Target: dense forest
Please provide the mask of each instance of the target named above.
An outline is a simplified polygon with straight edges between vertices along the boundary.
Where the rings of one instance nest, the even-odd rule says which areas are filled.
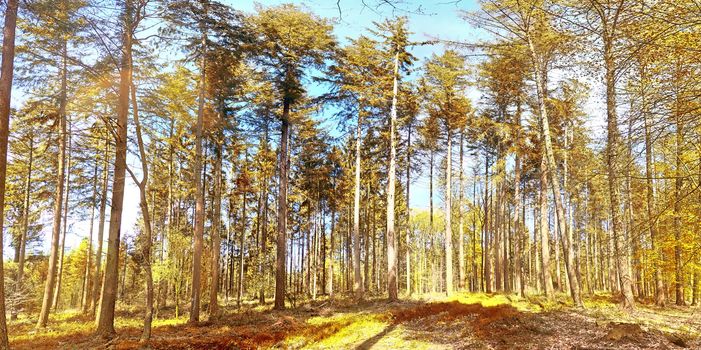
[[[592,316],[597,307],[623,318],[657,314],[666,330],[684,323],[684,335],[666,335],[659,340],[685,347],[701,334],[701,316],[694,316],[701,301],[701,7],[699,0],[480,0],[475,3],[366,0],[361,4],[372,25],[351,37],[337,37],[336,25],[353,20],[349,0],[330,1],[336,17],[323,17],[306,4],[256,4],[253,11],[237,9],[236,1],[192,0],[7,0],[2,3],[4,18],[0,96],[0,244],[0,348],[94,348],[98,344],[163,348],[246,348],[273,347],[370,348],[397,327],[434,327],[413,325],[421,313],[469,315],[484,317],[556,319],[565,326],[571,314]],[[434,7],[456,12],[470,40],[456,40],[441,33],[413,33],[412,21],[431,15]],[[267,329],[259,318],[272,316],[273,335],[208,335],[227,344],[166,340],[177,331],[202,332],[209,327]],[[293,315],[303,309],[323,319],[344,308],[367,309],[390,318],[360,313],[326,327]],[[345,327],[371,340],[318,345]],[[383,332],[354,327],[358,319],[390,325]],[[561,313],[525,316],[517,303]],[[282,343],[294,332],[307,337],[304,343]],[[473,348],[510,348],[487,339]],[[544,331],[550,343],[571,330]],[[641,340],[659,330],[633,328]],[[384,348],[419,347],[418,343],[401,343]],[[432,54],[420,58],[416,52],[429,48]]]

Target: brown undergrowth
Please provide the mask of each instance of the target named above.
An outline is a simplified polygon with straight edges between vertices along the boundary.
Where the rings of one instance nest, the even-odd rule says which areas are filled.
[[[629,349],[652,348],[669,349],[701,346],[694,334],[673,334],[645,324],[645,320],[620,324],[603,314],[593,314],[591,305],[588,311],[574,310],[558,304],[554,307],[521,300],[512,304],[510,297],[483,295],[477,299],[470,297],[447,301],[406,301],[389,304],[383,301],[367,301],[360,303],[338,301],[333,305],[327,302],[312,303],[294,310],[274,311],[265,308],[229,310],[219,320],[191,325],[182,320],[168,324],[156,324],[151,341],[146,345],[139,341],[138,317],[118,325],[118,336],[108,342],[92,337],[92,318],[76,315],[68,316],[56,322],[64,322],[65,329],[61,332],[49,330],[25,336],[20,334],[34,331],[30,321],[10,327],[12,348],[37,350],[48,349],[252,349],[279,348],[329,348],[338,343],[341,348],[362,349],[416,347],[420,345],[427,348],[502,349],[596,349],[615,348]],[[626,329],[636,329],[634,336],[628,336]],[[592,302],[605,303],[601,297]],[[623,328],[625,336],[617,336]]]

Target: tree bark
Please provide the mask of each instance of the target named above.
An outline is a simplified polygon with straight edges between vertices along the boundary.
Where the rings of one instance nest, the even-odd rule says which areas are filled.
[[[0,70],[0,232],[3,232],[4,218],[5,190],[9,128],[9,122],[12,86],[14,69],[15,43],[15,34],[18,5],[18,0],[8,0],[5,7],[5,17],[3,31],[2,60]],[[9,349],[7,332],[4,284],[0,282],[0,349]],[[0,259],[0,281],[4,281],[4,269],[2,259]],[[2,256],[2,235],[0,235],[0,256]]]
[[[20,291],[22,287],[25,261],[26,242],[28,235],[29,221],[30,209],[29,211],[30,202],[30,198],[32,183],[33,159],[34,151],[34,136],[33,131],[30,132],[29,147],[29,155],[27,175],[25,183],[25,192],[23,210],[22,234],[21,235],[19,245],[19,250],[18,269],[16,281],[16,292]],[[11,319],[16,321],[18,312],[17,308],[12,309]],[[1,211],[0,215],[4,215]],[[0,224],[0,229],[3,227]]]
[[[66,124],[66,110],[67,66],[66,58],[67,54],[67,44],[64,40],[63,45],[63,61],[61,71],[61,94],[59,102],[58,119],[59,117],[59,137],[58,166],[55,198],[54,198],[52,238],[50,254],[42,306],[37,324],[37,328],[42,328],[46,327],[51,306],[56,280],[57,268],[59,253],[59,244],[61,229],[62,210],[64,190],[67,129]]]
[[[115,335],[114,322],[116,298],[117,294],[120,244],[121,224],[124,194],[126,165],[127,143],[127,133],[129,106],[129,96],[131,81],[130,65],[132,54],[132,0],[126,0],[124,7],[123,21],[125,26],[122,35],[122,55],[120,67],[120,77],[117,108],[117,116],[115,128],[115,157],[112,192],[110,222],[109,227],[104,281],[102,288],[96,333],[100,337],[111,338]]]
[[[394,301],[398,300],[397,272],[397,245],[395,233],[395,192],[396,170],[396,148],[395,133],[397,118],[398,73],[399,59],[399,53],[395,53],[393,73],[393,94],[390,118],[390,153],[387,190],[387,215],[386,213],[387,224],[386,228],[388,272],[388,280],[387,278],[389,300]]]
[[[548,178],[546,161],[544,151],[541,158],[540,179],[540,189],[539,193],[540,209],[540,221],[541,253],[542,271],[544,291],[545,296],[549,299],[554,299],[554,290],[550,267],[550,248],[549,244],[550,240],[548,212],[547,179]]]
[[[102,266],[102,259],[103,241],[106,211],[106,206],[109,175],[109,171],[108,167],[109,163],[108,159],[110,146],[109,138],[106,136],[105,143],[105,152],[103,156],[102,184],[101,191],[99,214],[97,244],[95,262],[95,272],[93,276],[92,292],[89,309],[90,311],[90,315],[94,317],[97,305],[99,301],[99,294],[102,284],[101,272]]]
[[[538,96],[538,100],[542,138],[544,142],[547,169],[550,179],[550,187],[552,191],[555,205],[558,226],[558,230],[563,238],[562,243],[565,256],[565,262],[570,288],[571,296],[576,307],[584,307],[580,295],[579,280],[575,270],[574,261],[574,254],[572,232],[568,229],[564,210],[562,200],[557,167],[555,160],[550,132],[549,121],[545,101],[547,92],[545,82],[546,82],[544,68],[541,64],[529,34],[528,39],[528,43],[532,59],[535,64],[534,71]]]
[[[211,264],[210,268],[211,278],[209,301],[209,318],[211,322],[219,317],[219,311],[218,296],[220,276],[220,262],[221,240],[221,200],[223,181],[222,183],[223,139],[223,132],[221,129],[217,131],[214,167],[214,194],[212,230],[211,236],[212,242]],[[224,117],[223,107],[220,113],[220,118]],[[261,277],[262,279],[262,269],[260,269]]]
[[[289,130],[289,124],[290,100],[286,97],[283,102],[283,112],[281,120],[281,134],[279,156],[279,176],[277,234],[276,271],[275,296],[275,309],[280,310],[285,309],[286,277],[286,270],[285,266],[286,260],[286,252],[287,204],[287,198],[288,176],[287,172],[288,154]]]
[[[65,195],[65,201],[63,209],[63,224],[60,252],[57,280],[53,301],[53,308],[55,313],[58,309],[61,289],[64,265],[65,243],[68,225],[67,226],[70,191],[70,181],[72,157],[71,125],[69,121],[68,126],[68,136],[67,153],[68,153],[66,166]]]
[[[452,176],[452,132],[448,129],[447,142],[446,169],[446,189],[445,212],[445,261],[446,295],[449,296],[453,293],[453,262],[452,233],[452,225],[451,221],[452,213],[452,192],[451,188]]]
[[[364,285],[361,274],[360,249],[360,239],[359,226],[360,214],[361,160],[362,112],[361,113],[362,106],[359,106],[356,135],[355,170],[354,197],[353,228],[353,268],[354,272],[353,287],[353,291],[355,299],[362,299],[364,294]]]

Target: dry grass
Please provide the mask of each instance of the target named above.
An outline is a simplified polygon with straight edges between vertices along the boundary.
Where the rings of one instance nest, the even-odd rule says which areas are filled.
[[[301,348],[318,349],[341,348],[375,349],[414,348],[434,349],[447,348],[503,349],[517,347],[526,349],[547,347],[560,348],[575,348],[580,345],[598,348],[675,348],[673,341],[680,339],[689,346],[701,346],[698,338],[701,333],[701,312],[693,308],[671,308],[663,309],[642,305],[632,312],[621,311],[611,296],[599,295],[586,299],[586,310],[572,310],[563,296],[553,302],[537,297],[522,300],[514,296],[463,293],[447,298],[436,295],[412,298],[396,303],[373,300],[356,303],[351,300],[321,301],[307,304],[294,310],[272,311],[269,306],[248,306],[241,310],[225,308],[225,313],[218,321],[189,325],[184,318],[155,319],[152,339],[148,346],[154,349],[220,349]],[[47,330],[35,331],[33,318],[24,318],[10,324],[10,341],[13,349],[137,349],[145,347],[139,341],[141,322],[139,313],[132,310],[120,312],[116,322],[118,337],[108,342],[92,337],[93,323],[91,318],[72,312],[53,314]],[[636,339],[609,337],[618,322],[639,324],[642,332]]]

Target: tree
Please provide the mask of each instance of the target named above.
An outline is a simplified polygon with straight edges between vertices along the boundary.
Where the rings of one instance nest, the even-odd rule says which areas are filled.
[[[10,105],[14,70],[15,42],[15,34],[18,6],[18,1],[14,0],[9,0],[6,4],[3,32],[2,61],[0,68],[0,232],[2,232],[3,227],[5,199],[5,187],[9,130]],[[0,349],[9,349],[5,311],[5,298],[4,285],[0,283]],[[0,260],[0,280],[4,281],[4,268]],[[2,252],[2,239],[0,236],[0,257]]]
[[[323,67],[334,51],[336,43],[331,33],[331,26],[327,21],[309,13],[294,5],[286,4],[268,8],[258,7],[256,16],[250,19],[252,30],[257,39],[255,47],[255,62],[264,70],[267,79],[273,83],[282,106],[282,112],[279,117],[281,124],[278,168],[279,180],[278,203],[277,244],[275,302],[275,309],[284,309],[285,296],[287,229],[288,146],[290,124],[294,122],[292,110],[301,100],[304,93],[303,79],[309,74],[309,69]]]
[[[453,239],[451,218],[452,214],[452,192],[451,188],[452,178],[452,143],[456,133],[465,127],[468,115],[471,111],[471,105],[469,100],[464,94],[468,84],[468,74],[465,59],[456,52],[448,49],[442,56],[433,55],[425,66],[425,72],[427,91],[426,96],[428,107],[429,118],[434,118],[441,121],[446,135],[446,185],[445,216],[445,266],[446,294],[450,295],[453,291],[453,256],[452,245]],[[462,254],[459,259],[463,259]]]
[[[119,70],[119,82],[117,108],[117,123],[115,127],[115,157],[113,177],[110,220],[108,236],[104,281],[102,285],[99,312],[97,316],[97,324],[96,335],[105,338],[111,338],[115,335],[114,325],[115,309],[117,294],[121,225],[126,171],[127,133],[131,79],[133,35],[135,28],[139,25],[141,5],[145,2],[135,3],[131,0],[125,0],[120,17],[123,26],[121,30],[121,52]]]
[[[389,300],[395,302],[398,298],[398,263],[397,238],[395,230],[395,214],[396,160],[396,130],[400,71],[405,71],[415,58],[406,50],[410,44],[406,17],[399,17],[392,21],[388,20],[382,23],[376,23],[376,28],[372,32],[383,39],[384,50],[391,59],[392,79],[392,96],[389,123],[389,163],[388,167],[386,225],[388,277],[387,277]]]

